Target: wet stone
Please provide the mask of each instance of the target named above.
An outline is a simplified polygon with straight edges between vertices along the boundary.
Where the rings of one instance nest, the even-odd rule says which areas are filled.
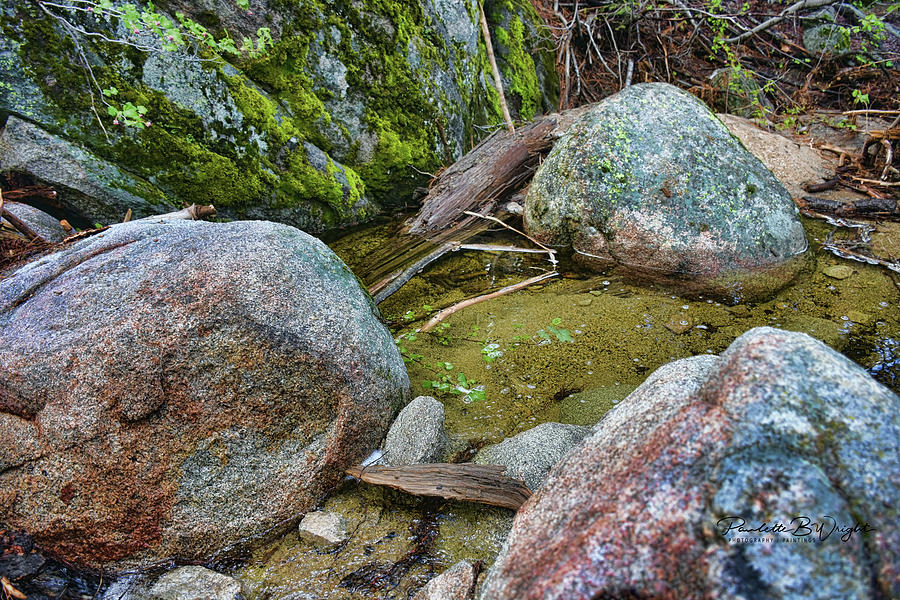
[[[840,280],[849,278],[854,272],[853,268],[847,265],[836,265],[825,268],[823,271],[826,276]]]

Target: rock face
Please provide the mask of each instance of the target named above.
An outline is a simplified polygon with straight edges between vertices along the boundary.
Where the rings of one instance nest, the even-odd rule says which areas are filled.
[[[507,439],[500,443],[484,448],[474,457],[473,462],[484,464],[499,464],[507,467],[506,476],[523,480],[533,492],[539,488],[552,468],[591,431],[589,427],[556,423],[544,423]]]
[[[444,408],[442,403],[430,396],[419,396],[407,405],[399,414],[391,426],[385,439],[382,463],[397,466],[434,462],[438,463],[448,444],[448,439],[444,427]]]
[[[15,217],[22,221],[34,232],[46,240],[54,243],[62,241],[66,236],[66,232],[61,225],[59,221],[50,215],[38,209],[26,204],[16,202],[4,201],[3,208],[7,210]]]
[[[797,210],[786,191],[760,161],[746,151],[713,114],[696,98],[665,83],[634,85],[596,105],[566,132],[537,172],[526,198],[525,219],[527,230],[545,244],[573,247],[578,258],[598,270],[617,264],[644,276],[726,295],[747,296],[768,292],[790,281],[806,261],[798,258],[808,246]]]
[[[401,406],[410,385],[402,360],[374,305],[345,265],[321,242],[291,227],[264,222],[213,223],[177,221],[167,223],[135,222],[119,225],[25,266],[0,283],[0,485],[6,491],[0,503],[3,524],[30,532],[41,547],[74,562],[115,567],[145,564],[171,555],[194,560],[309,510],[348,465],[355,464],[378,444],[393,412]]]
[[[129,208],[137,218],[178,210],[157,188],[145,180],[135,177],[78,146],[52,135],[33,124],[11,116],[0,134],[0,170],[7,172],[27,173],[39,183],[53,187],[63,208],[90,227],[97,223],[121,222]]]
[[[99,159],[147,184],[146,188],[120,187],[154,205],[160,196],[179,206],[184,201],[215,205],[225,217],[275,219],[315,232],[365,220],[377,213],[379,204],[403,205],[431,171],[460,156],[480,133],[476,126],[503,122],[479,26],[477,0],[408,2],[253,2],[251,11],[240,10],[234,0],[166,1],[165,9],[197,20],[219,39],[226,31],[236,40],[257,37],[260,26],[270,29],[274,43],[263,56],[200,61],[182,51],[146,53],[91,37],[78,40],[89,57],[97,86],[89,86],[73,42],[54,19],[34,5],[2,0],[0,14],[5,35],[0,40],[0,111],[33,123],[59,144],[72,143],[83,150],[88,166]],[[489,0],[485,5],[510,103],[516,116],[526,119],[555,107],[558,90],[553,49],[543,23],[528,0]],[[51,11],[85,29],[143,46],[160,47],[161,40],[146,32],[131,33],[115,27],[116,21],[58,7]],[[121,108],[127,102],[146,107],[150,127],[140,129],[113,124],[105,103]],[[105,98],[99,90],[116,87],[117,95]],[[117,192],[113,182],[102,195]]]
[[[759,327],[739,337],[721,357],[704,356],[681,360],[662,367],[597,425],[593,434],[552,472],[547,482],[518,513],[505,549],[487,576],[482,599],[582,599],[614,597],[697,598],[847,598],[898,597],[900,589],[900,460],[894,448],[900,432],[900,399],[844,357],[806,335]],[[778,541],[747,543],[741,540],[764,537]]]

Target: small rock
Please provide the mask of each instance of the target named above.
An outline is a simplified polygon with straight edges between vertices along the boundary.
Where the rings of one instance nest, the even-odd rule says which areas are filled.
[[[677,335],[683,334],[693,327],[693,322],[692,318],[686,315],[674,315],[664,326]]]
[[[591,431],[589,427],[556,423],[545,423],[509,438],[500,443],[483,448],[474,458],[473,462],[481,464],[497,464],[507,466],[506,475],[523,481],[533,491],[539,488],[552,468]]]
[[[437,462],[447,446],[448,441],[444,428],[444,408],[441,402],[430,396],[419,396],[412,401],[400,412],[388,431],[384,444],[384,463],[396,466]]]
[[[333,512],[317,511],[306,514],[299,524],[299,533],[301,538],[316,544],[327,545],[333,545],[341,543],[348,539],[346,519],[341,515]]]
[[[150,591],[151,597],[155,600],[239,600],[241,592],[241,584],[231,577],[200,566],[186,566],[178,568],[163,575],[153,586]]]
[[[870,314],[859,311],[853,310],[848,311],[846,316],[854,323],[862,325],[867,325],[871,323],[874,317]]]
[[[477,573],[475,567],[467,561],[460,561],[452,567],[429,581],[427,585],[417,592],[412,600],[468,600],[472,595]]]
[[[746,305],[740,304],[731,307],[727,307],[728,312],[734,316],[738,318],[746,318],[750,316],[750,309]]]
[[[836,265],[825,268],[823,271],[826,276],[836,279],[841,280],[849,278],[853,273],[854,271],[852,267],[845,265]]]
[[[577,305],[582,306],[589,306],[592,304],[593,298],[589,296],[588,297],[582,298],[577,301]]]

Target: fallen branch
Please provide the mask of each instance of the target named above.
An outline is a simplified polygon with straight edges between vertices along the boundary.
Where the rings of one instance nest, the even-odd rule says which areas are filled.
[[[12,225],[17,230],[23,234],[28,240],[36,240],[47,242],[46,239],[38,234],[22,221],[3,206],[5,201],[2,196],[2,191],[0,191],[0,216]]]
[[[368,483],[386,486],[419,496],[433,496],[462,501],[474,502],[518,510],[532,494],[524,482],[503,475],[506,467],[499,465],[484,465],[468,463],[458,464],[436,463],[434,464],[420,464],[397,467],[376,466],[347,468],[345,473]]]
[[[729,44],[733,44],[742,42],[748,38],[769,28],[779,23],[792,14],[802,9],[813,8],[834,4],[837,0],[802,0],[790,6],[777,15],[744,32],[739,35],[726,39],[724,43]]]
[[[555,266],[558,262],[555,257],[555,251],[541,243],[534,238],[515,228],[509,225],[497,218],[492,216],[476,213],[469,211],[463,211],[464,214],[471,216],[489,220],[497,223],[509,230],[521,235],[535,244],[549,255],[550,262]]]
[[[503,288],[495,292],[462,301],[438,312],[421,330],[423,332],[428,332],[447,317],[467,307],[504,295],[517,291],[531,285],[558,275],[557,271],[552,271]]]
[[[481,28],[485,42],[486,51],[489,63],[490,64],[496,89],[499,96],[499,102],[504,120],[509,131],[515,133],[515,128],[509,112],[502,83],[502,79],[496,62],[490,33],[483,7],[479,1],[479,11]]]
[[[370,287],[369,292],[373,297],[374,303],[379,304],[392,295],[414,276],[420,272],[427,266],[458,246],[458,244],[450,242],[443,245],[416,262],[401,272],[392,274]]]
[[[192,204],[182,210],[143,218],[130,222],[153,221],[178,220],[200,220],[215,217],[217,213],[213,205],[200,205]]]

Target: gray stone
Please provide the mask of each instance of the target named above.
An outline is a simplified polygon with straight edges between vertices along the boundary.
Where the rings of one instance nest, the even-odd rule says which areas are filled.
[[[594,433],[553,470],[547,482],[519,511],[503,552],[488,574],[481,597],[492,600],[620,597],[626,589],[630,596],[696,598],[884,598],[900,596],[900,459],[895,448],[900,432],[900,399],[852,362],[808,335],[758,327],[742,335],[720,357],[700,356],[664,365],[594,427]]]
[[[28,174],[39,182],[54,188],[64,209],[73,216],[94,223],[99,222],[103,224],[120,222],[130,208],[136,218],[178,210],[157,188],[146,181],[126,173],[113,164],[28,122],[10,116],[0,135],[0,172],[12,172]]]
[[[834,24],[826,23],[805,29],[803,33],[803,44],[806,49],[812,53],[836,56],[843,56],[851,52],[850,33],[848,28]]]
[[[185,566],[173,570],[160,577],[150,590],[150,596],[152,600],[240,600],[241,594],[241,584],[236,580],[228,576],[200,566]]]
[[[743,147],[699,100],[669,84],[636,84],[596,105],[569,128],[537,171],[526,199],[525,226],[539,241],[556,246],[572,246],[579,260],[598,271],[618,263],[637,276],[736,298],[767,295],[791,280],[806,264],[807,241],[796,208],[788,193],[766,167]]]
[[[497,464],[507,466],[506,475],[524,481],[532,491],[537,490],[543,483],[551,469],[591,431],[589,427],[556,423],[544,423],[505,440],[501,443],[485,447],[474,457],[473,462],[484,464]]]
[[[60,242],[65,238],[67,234],[58,220],[52,216],[40,210],[29,205],[16,202],[7,201],[3,203],[3,208],[7,210],[14,216],[26,224],[34,232],[48,241],[53,242]]]
[[[425,587],[419,590],[412,600],[468,600],[472,597],[476,580],[476,571],[473,565],[467,561],[460,561],[428,582]]]
[[[448,439],[444,429],[444,408],[442,403],[430,396],[419,396],[412,401],[400,412],[388,431],[383,448],[383,462],[394,466],[438,462],[447,447]]]
[[[347,530],[347,521],[342,515],[333,512],[315,511],[306,514],[301,521],[298,529],[300,537],[305,540],[322,545],[333,545],[341,543],[348,539]]]
[[[195,221],[137,222],[118,225],[24,266],[0,283],[0,390],[0,487],[22,491],[4,516],[5,525],[26,531],[45,549],[78,564],[104,564],[110,569],[146,565],[171,556],[195,561],[307,511],[380,441],[392,415],[404,402],[409,384],[402,358],[371,301],[349,269],[321,242],[291,227],[267,222],[208,223]]]

